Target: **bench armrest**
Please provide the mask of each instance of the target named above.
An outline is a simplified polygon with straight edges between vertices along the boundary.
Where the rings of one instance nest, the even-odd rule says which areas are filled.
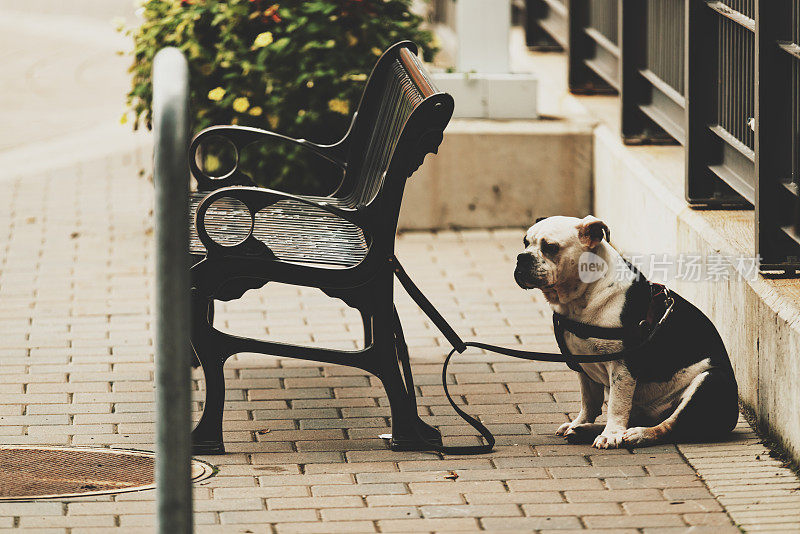
[[[213,126],[203,130],[192,140],[189,150],[189,164],[192,174],[198,182],[199,190],[210,190],[232,186],[255,186],[250,176],[239,170],[239,159],[242,149],[251,143],[268,139],[290,142],[304,148],[344,170],[346,166],[345,161],[345,145],[343,140],[332,145],[321,145],[302,139],[296,139],[271,131],[251,127],[237,126]],[[221,137],[229,141],[234,145],[236,153],[236,160],[233,170],[221,177],[212,177],[204,173],[197,163],[197,152],[204,141],[214,137]]]
[[[198,236],[209,255],[260,256],[275,260],[275,255],[266,244],[256,238],[253,234],[255,227],[255,215],[261,210],[282,200],[289,200],[310,205],[339,217],[360,228],[369,242],[369,232],[361,222],[357,210],[344,209],[322,202],[311,200],[286,193],[264,188],[235,186],[218,189],[205,197],[198,205],[195,216],[195,224]],[[213,203],[222,198],[229,198],[241,201],[248,208],[250,219],[250,231],[244,240],[234,245],[222,245],[213,240],[208,233],[205,224],[206,212]]]

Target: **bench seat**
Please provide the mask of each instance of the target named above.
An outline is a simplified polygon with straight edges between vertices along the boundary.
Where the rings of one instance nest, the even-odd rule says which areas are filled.
[[[307,204],[286,199],[269,206],[256,214],[253,235],[270,249],[280,261],[336,267],[352,267],[362,261],[368,252],[368,244],[362,229],[355,225],[328,212]],[[224,198],[215,202],[208,210],[205,221],[208,232],[220,244],[233,245],[248,237],[251,223],[249,212],[244,204],[234,199]],[[199,239],[193,222],[197,206],[209,194],[208,190],[191,193],[190,202],[190,212],[192,220],[190,227],[190,253],[201,257],[207,253]],[[349,207],[345,199],[330,197],[300,196],[307,199],[343,208]]]

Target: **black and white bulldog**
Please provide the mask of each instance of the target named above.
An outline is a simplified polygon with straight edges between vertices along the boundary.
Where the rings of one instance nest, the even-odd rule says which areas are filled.
[[[719,439],[732,430],[738,419],[738,386],[724,345],[712,322],[692,304],[670,291],[674,302],[671,313],[644,348],[632,356],[610,362],[580,363],[581,410],[573,421],[562,425],[556,432],[574,443],[589,442],[600,449],[644,446],[664,441],[709,440]],[[592,216],[582,218],[555,216],[537,220],[524,237],[524,251],[518,255],[514,277],[522,289],[541,289],[554,312],[581,323],[605,327],[630,327],[632,332],[648,318],[652,298],[651,285],[635,268],[631,267],[609,243],[609,230],[604,222]],[[608,354],[635,346],[645,338],[617,340],[582,338],[568,331],[563,334],[563,343],[571,354]],[[593,424],[601,412],[606,390],[608,394],[608,413],[606,426]]]

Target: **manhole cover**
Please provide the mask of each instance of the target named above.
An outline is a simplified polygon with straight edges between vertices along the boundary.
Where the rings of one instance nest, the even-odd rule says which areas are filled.
[[[28,447],[0,446],[0,501],[40,499],[118,493],[153,488],[155,458],[152,453],[123,450],[53,447]],[[209,477],[214,473],[210,465],[194,460],[192,464],[192,479],[198,481]]]

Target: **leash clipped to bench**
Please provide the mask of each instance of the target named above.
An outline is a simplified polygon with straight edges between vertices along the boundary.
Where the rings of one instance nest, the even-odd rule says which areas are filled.
[[[491,452],[496,442],[495,438],[488,428],[475,418],[468,414],[455,403],[450,394],[447,383],[447,368],[455,353],[463,353],[467,348],[471,347],[524,360],[537,361],[560,362],[566,363],[571,369],[580,371],[579,363],[592,363],[612,361],[635,356],[649,344],[671,313],[674,305],[674,300],[666,287],[660,284],[651,283],[651,307],[656,297],[663,296],[665,309],[659,320],[651,327],[646,320],[641,321],[637,327],[603,327],[579,322],[557,313],[553,312],[553,324],[556,337],[561,354],[515,349],[478,342],[464,342],[444,318],[413,282],[397,259],[393,256],[394,272],[401,284],[409,295],[440,331],[453,347],[445,359],[442,370],[442,383],[447,399],[457,414],[480,433],[486,443],[482,445],[466,446],[446,446],[431,441],[420,435],[420,441],[427,443],[431,449],[447,454],[459,455],[480,454]],[[649,332],[643,341],[636,347],[602,355],[575,355],[570,353],[564,341],[564,332],[568,331],[581,338],[595,338],[611,340],[623,340],[633,336],[641,336],[643,331],[649,328]],[[415,398],[413,379],[409,361],[406,353],[401,362],[409,396]]]

